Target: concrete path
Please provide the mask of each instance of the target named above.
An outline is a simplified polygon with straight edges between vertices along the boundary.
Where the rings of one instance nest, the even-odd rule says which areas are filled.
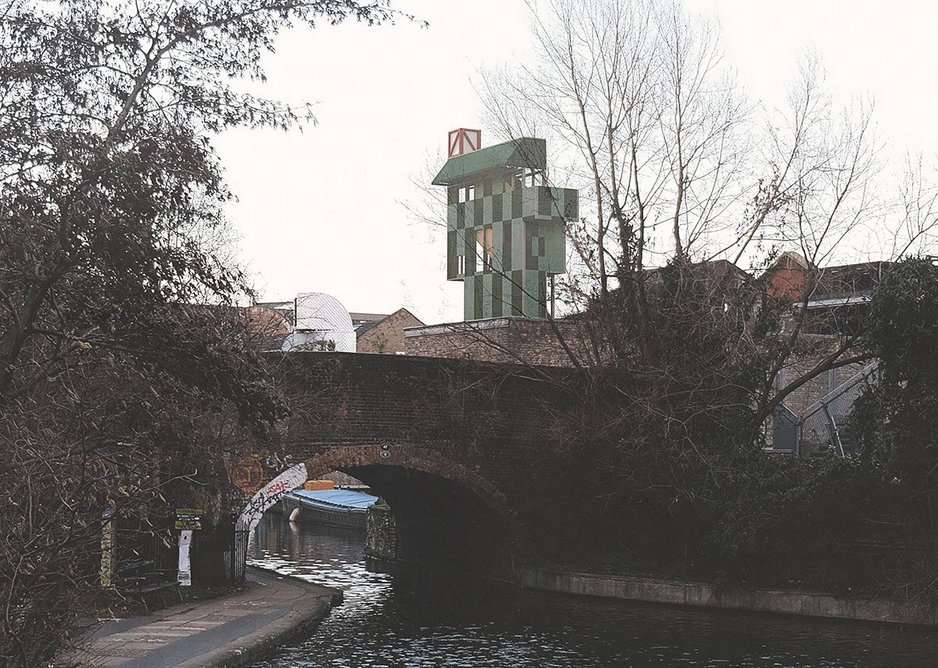
[[[342,592],[258,569],[248,568],[248,586],[244,591],[204,602],[189,602],[139,617],[108,621],[85,637],[78,652],[66,658],[65,665],[135,668],[242,666],[263,657],[289,638],[306,630],[326,615],[334,604],[341,600]]]

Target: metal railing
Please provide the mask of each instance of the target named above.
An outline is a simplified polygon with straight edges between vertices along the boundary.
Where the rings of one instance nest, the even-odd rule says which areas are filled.
[[[243,530],[235,529],[232,534],[232,540],[230,549],[226,551],[225,570],[226,579],[235,582],[243,582],[245,577],[246,563],[250,534],[250,530]]]
[[[800,417],[798,433],[798,453],[803,456],[831,448],[840,456],[844,456],[854,445],[845,428],[854,404],[863,391],[878,381],[878,362],[873,362],[832,390],[826,395],[807,407]]]
[[[878,379],[878,362],[873,362],[811,404],[799,416],[784,406],[779,406],[773,416],[773,447],[775,451],[792,453],[798,456],[808,456],[831,449],[839,456],[843,457],[855,446],[846,424],[855,402],[866,388],[875,385]]]

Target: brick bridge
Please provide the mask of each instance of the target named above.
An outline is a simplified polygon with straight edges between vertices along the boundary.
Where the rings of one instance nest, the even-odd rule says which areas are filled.
[[[267,450],[255,454],[265,464],[263,476],[269,479],[290,465],[305,462],[309,479],[339,470],[364,481],[390,504],[397,522],[399,558],[414,561],[442,560],[476,570],[510,574],[525,551],[523,517],[533,502],[531,484],[544,460],[545,445],[558,440],[557,425],[567,424],[573,397],[568,381],[574,371],[561,369],[532,369],[519,366],[449,359],[334,353],[297,353],[271,358],[278,384],[288,399],[291,412]]]

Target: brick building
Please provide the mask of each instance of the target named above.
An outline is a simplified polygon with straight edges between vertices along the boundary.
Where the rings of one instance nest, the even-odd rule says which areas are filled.
[[[390,314],[355,312],[349,312],[348,317],[355,341],[355,352],[379,354],[405,354],[404,330],[409,327],[419,327],[425,324],[404,307]],[[284,341],[295,332],[297,320],[297,300],[260,302],[244,310],[254,331],[260,335],[260,347],[265,350],[283,350]]]
[[[378,319],[367,321],[356,327],[357,351],[361,353],[384,354],[404,354],[407,350],[405,344],[405,328],[421,328],[425,324],[405,308],[401,308],[391,314],[382,316]],[[352,313],[353,323],[357,314]]]
[[[818,268],[796,253],[786,252],[762,275],[766,299],[791,306],[791,312],[782,320],[782,335],[789,334],[804,311],[802,339],[806,350],[780,371],[775,386],[781,388],[810,371],[845,342],[862,333],[863,319],[868,309],[875,286],[893,266],[890,262],[871,262]],[[876,380],[876,361],[864,361],[827,370],[802,385],[788,395],[773,417],[767,433],[767,446],[773,450],[807,454],[830,447],[844,453],[853,446],[849,425],[849,416],[856,398]]]

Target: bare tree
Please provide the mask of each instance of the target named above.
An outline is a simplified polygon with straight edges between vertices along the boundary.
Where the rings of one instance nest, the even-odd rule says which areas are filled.
[[[747,102],[722,51],[718,26],[706,17],[690,13],[679,0],[529,0],[537,57],[531,64],[484,76],[483,87],[491,122],[508,139],[538,129],[575,166],[565,178],[581,182],[583,220],[567,229],[579,268],[566,285],[582,308],[588,303],[613,358],[634,359],[636,349],[648,360],[674,351],[661,350],[649,283],[656,267],[725,259],[736,265],[763,266],[782,249],[799,251],[810,267],[820,267],[868,240],[871,227],[892,241],[881,249],[885,260],[925,243],[935,227],[935,191],[921,163],[910,163],[900,190],[883,178],[882,144],[877,134],[872,103],[862,100],[842,102],[827,88],[818,59],[806,57],[781,109]],[[759,423],[790,393],[827,369],[859,361],[856,337],[818,344],[819,364],[777,389],[779,374],[794,354],[805,355],[804,327],[808,304],[824,272],[815,270],[800,304],[791,305],[785,330],[776,333],[762,382],[751,390]],[[693,274],[678,271],[679,284]]]
[[[588,179],[593,221],[584,239],[574,239],[574,249],[603,290],[619,272],[641,271],[650,258],[663,258],[663,240],[670,237],[674,257],[691,258],[726,219],[726,211],[742,200],[741,173],[747,154],[748,107],[724,64],[715,27],[707,22],[691,21],[676,3],[590,1],[584,4],[555,0],[531,4],[536,40],[541,59],[535,66],[523,66],[517,76],[495,75],[485,78],[486,100],[491,117],[501,133],[512,137],[531,127],[542,128],[580,158],[580,176]]]

